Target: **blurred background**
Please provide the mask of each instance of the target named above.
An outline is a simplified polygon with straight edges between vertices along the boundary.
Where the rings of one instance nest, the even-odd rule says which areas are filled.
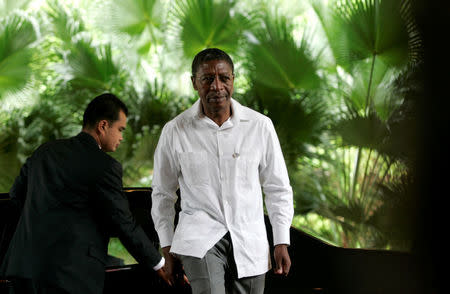
[[[46,141],[76,135],[81,129],[83,110],[92,98],[104,92],[113,92],[129,106],[129,124],[120,148],[112,155],[124,165],[124,187],[150,187],[152,180],[153,155],[162,126],[198,99],[190,83],[191,62],[196,53],[207,47],[218,47],[230,54],[235,64],[235,100],[271,117],[279,136],[294,192],[295,215],[293,225],[333,244],[344,247],[413,251],[418,218],[417,176],[419,144],[418,99],[424,95],[423,38],[415,17],[415,2],[403,0],[317,0],[305,1],[283,0],[183,0],[179,1],[157,0],[0,0],[0,192],[8,192],[24,161],[38,146]]]

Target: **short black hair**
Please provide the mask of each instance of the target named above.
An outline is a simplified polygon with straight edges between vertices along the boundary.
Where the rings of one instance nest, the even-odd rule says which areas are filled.
[[[234,73],[234,65],[232,60],[230,56],[225,52],[217,48],[208,48],[199,52],[194,58],[194,59],[192,63],[192,75],[194,78],[196,73],[198,69],[198,68],[202,63],[213,60],[221,60],[226,61],[231,67],[233,75]]]
[[[94,98],[88,105],[84,113],[83,118],[83,127],[94,127],[96,123],[102,120],[107,120],[111,123],[118,120],[121,109],[127,117],[128,113],[128,110],[125,104],[117,97],[113,94],[109,93],[104,93]]]

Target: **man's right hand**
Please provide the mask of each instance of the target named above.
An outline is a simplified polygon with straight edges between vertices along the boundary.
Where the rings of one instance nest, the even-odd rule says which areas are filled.
[[[169,280],[169,285],[174,285],[177,283],[179,283],[183,285],[187,283],[188,284],[190,283],[189,282],[186,276],[182,267],[181,261],[172,254],[170,252],[171,246],[167,246],[162,248],[163,253],[165,260],[165,264],[163,268]]]
[[[170,287],[171,285],[172,287],[173,283],[171,279],[171,276],[165,271],[164,267],[163,267],[156,271],[157,275],[163,279]]]

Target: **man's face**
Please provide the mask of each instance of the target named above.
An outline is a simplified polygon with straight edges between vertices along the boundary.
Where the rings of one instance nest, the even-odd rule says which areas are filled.
[[[119,119],[110,124],[107,120],[102,130],[100,136],[101,148],[106,152],[114,152],[120,144],[123,138],[123,132],[126,127],[127,120],[126,116],[123,111],[119,111]]]
[[[230,100],[233,90],[234,77],[231,66],[226,61],[220,60],[212,60],[200,64],[194,77],[192,77],[193,88],[198,92],[204,111],[207,116],[229,109],[232,101]]]

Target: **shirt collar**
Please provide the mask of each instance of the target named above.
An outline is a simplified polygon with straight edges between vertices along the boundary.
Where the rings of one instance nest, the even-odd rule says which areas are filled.
[[[232,114],[230,118],[231,123],[235,126],[239,124],[241,122],[250,120],[250,117],[247,116],[244,110],[244,107],[238,102],[235,99],[231,98],[231,104]],[[202,119],[206,116],[203,112],[201,104],[200,99],[198,99],[189,110],[190,112],[190,116],[195,119]]]
[[[98,145],[98,144],[94,137],[86,132],[82,131],[75,137],[77,137],[83,141],[93,145],[100,149],[101,149],[100,145]]]

